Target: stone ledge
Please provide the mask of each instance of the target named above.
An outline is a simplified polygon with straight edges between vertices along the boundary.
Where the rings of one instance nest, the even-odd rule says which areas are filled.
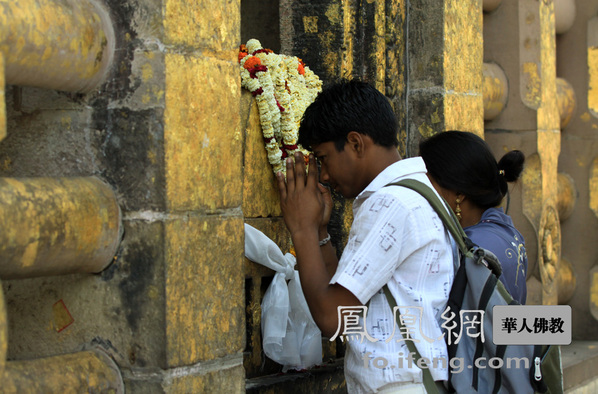
[[[246,380],[246,394],[267,394],[271,393],[302,394],[307,392],[316,393],[347,393],[346,388],[343,367],[343,359],[339,359],[335,361],[319,367],[300,372],[291,372],[254,378]]]
[[[590,382],[598,377],[598,341],[572,341],[571,345],[561,346],[563,371],[564,389],[566,391],[570,389],[582,386],[587,382]]]

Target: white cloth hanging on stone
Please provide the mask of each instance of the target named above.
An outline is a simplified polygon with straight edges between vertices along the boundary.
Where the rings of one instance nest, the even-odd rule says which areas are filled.
[[[284,373],[290,369],[300,370],[322,363],[322,347],[321,332],[315,323],[311,315],[301,288],[298,272],[294,268],[296,261],[295,256],[289,253],[283,255],[280,249],[273,241],[260,231],[245,223],[245,256],[250,260],[270,268],[276,272],[272,281],[262,300],[261,309],[261,321],[263,349],[266,355],[271,359],[282,365]]]

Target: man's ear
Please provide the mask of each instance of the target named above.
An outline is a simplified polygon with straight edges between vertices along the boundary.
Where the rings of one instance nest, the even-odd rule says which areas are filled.
[[[370,138],[367,136],[362,134],[355,131],[350,131],[347,135],[347,140],[346,149],[349,148],[353,152],[359,157],[362,157],[365,153],[366,148],[368,143],[367,138]]]

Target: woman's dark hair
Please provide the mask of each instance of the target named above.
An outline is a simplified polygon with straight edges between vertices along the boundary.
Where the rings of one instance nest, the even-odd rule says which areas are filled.
[[[397,135],[398,129],[398,121],[388,99],[375,88],[367,83],[356,80],[342,80],[323,89],[315,100],[306,110],[303,116],[299,130],[298,143],[307,148],[326,142],[333,141],[337,150],[342,151],[347,140],[347,135],[351,130],[371,137],[375,144],[387,147],[398,147]]]
[[[515,150],[506,153],[497,163],[488,145],[483,139],[472,133],[456,131],[446,131],[433,136],[421,142],[419,148],[419,153],[426,165],[428,172],[441,187],[463,194],[476,205],[484,210],[499,205],[508,191],[508,182],[514,182],[519,178],[523,169],[525,157],[521,151]]]

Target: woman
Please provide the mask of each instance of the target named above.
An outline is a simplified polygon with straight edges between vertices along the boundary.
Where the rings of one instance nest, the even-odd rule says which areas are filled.
[[[525,158],[522,152],[514,150],[504,155],[498,163],[484,140],[472,133],[456,131],[446,131],[438,134],[420,143],[420,155],[425,162],[430,180],[439,193],[446,199],[458,218],[468,237],[476,244],[494,253],[500,261],[503,269],[500,279],[514,299],[525,305],[527,292],[526,285],[527,259],[523,238],[520,232],[515,228],[511,219],[499,206],[508,192],[508,182],[516,182],[522,171]]]

